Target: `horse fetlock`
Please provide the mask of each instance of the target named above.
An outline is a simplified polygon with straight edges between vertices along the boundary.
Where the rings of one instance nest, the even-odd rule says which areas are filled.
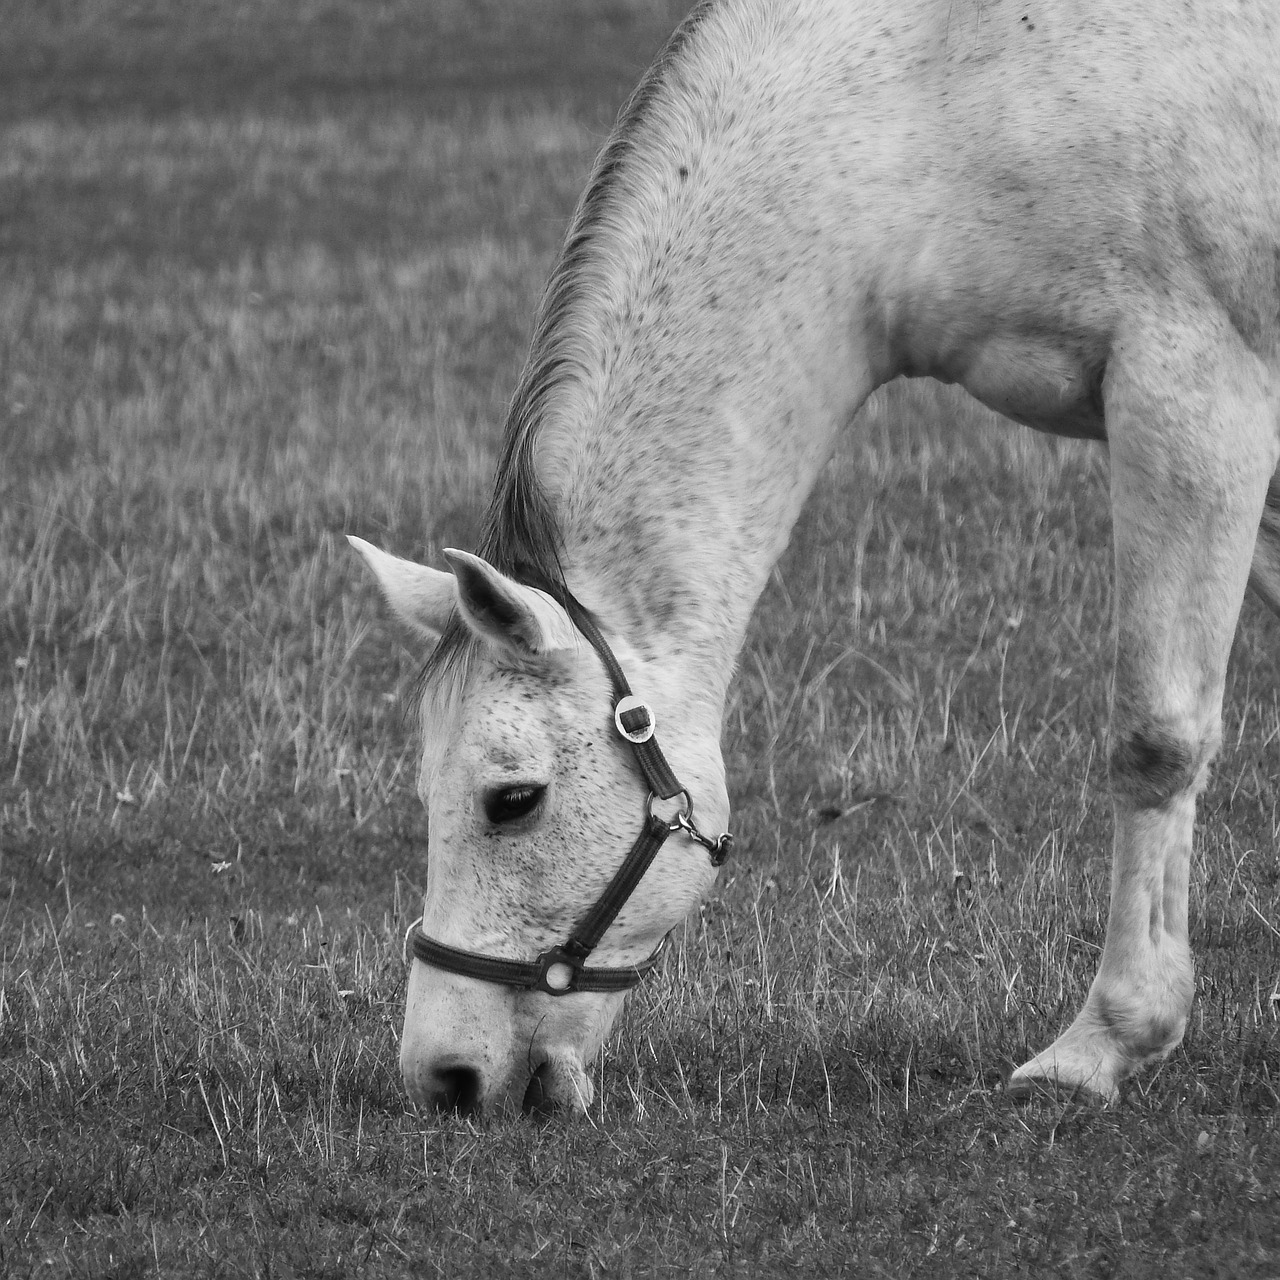
[[[1165,1057],[1181,1043],[1185,1029],[1191,1000],[1171,991],[1158,1001],[1150,1002],[1096,994],[1096,985],[1080,1015],[1115,1043],[1116,1049],[1130,1061],[1134,1070]]]

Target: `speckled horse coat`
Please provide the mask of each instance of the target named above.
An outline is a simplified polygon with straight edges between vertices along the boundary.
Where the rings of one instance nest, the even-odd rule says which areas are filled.
[[[639,781],[627,754],[606,730],[609,687],[598,661],[552,598],[528,585],[532,574],[567,584],[596,615],[636,686],[656,707],[668,755],[713,830],[729,824],[719,736],[727,683],[754,604],[838,432],[877,386],[904,374],[955,382],[1003,414],[1044,431],[1107,442],[1114,514],[1116,638],[1110,757],[1116,828],[1110,914],[1101,964],[1077,1019],[1011,1078],[1015,1091],[1040,1083],[1112,1096],[1125,1076],[1179,1044],[1193,993],[1186,896],[1195,802],[1219,739],[1225,665],[1246,583],[1280,606],[1280,39],[1272,0],[867,0],[725,0],[696,9],[645,78],[600,158],[549,286],[511,416],[479,557],[447,552],[451,572],[414,565],[362,545],[394,608],[435,647],[426,675],[421,792],[430,809],[431,854],[422,928],[447,945],[528,959],[563,935],[616,868],[636,829]],[[518,1105],[534,1075],[550,1099],[584,1106],[592,1088],[586,1069],[621,1005],[621,995],[524,993],[414,963],[409,984],[401,1068],[413,1098],[466,1111]],[[672,839],[600,945],[601,964],[639,961],[708,891],[715,871]]]

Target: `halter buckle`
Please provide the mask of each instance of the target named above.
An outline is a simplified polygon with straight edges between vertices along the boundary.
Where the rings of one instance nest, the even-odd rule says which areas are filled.
[[[652,739],[656,731],[656,716],[652,708],[635,694],[628,694],[617,701],[614,710],[614,721],[619,734],[625,739],[635,745],[640,745]]]

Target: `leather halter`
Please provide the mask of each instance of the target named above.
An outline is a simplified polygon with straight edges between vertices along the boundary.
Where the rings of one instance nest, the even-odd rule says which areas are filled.
[[[712,866],[720,867],[732,851],[733,837],[728,831],[715,838],[704,836],[694,823],[692,796],[675,776],[655,737],[656,721],[652,709],[634,695],[621,667],[591,614],[567,589],[543,582],[541,588],[558,601],[602,660],[613,687],[615,729],[630,745],[649,789],[644,825],[622,864],[594,904],[577,923],[566,942],[546,949],[533,962],[494,957],[449,946],[428,937],[421,929],[421,917],[409,927],[405,944],[418,960],[435,967],[487,982],[559,996],[579,991],[618,992],[634,986],[654,968],[666,943],[665,937],[649,958],[631,967],[589,967],[584,964],[639,883],[668,836],[680,829],[707,850]],[[654,796],[667,799],[683,796],[682,808],[668,821],[653,813]]]

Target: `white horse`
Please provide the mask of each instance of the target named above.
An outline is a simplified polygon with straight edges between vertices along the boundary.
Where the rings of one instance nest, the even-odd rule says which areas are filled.
[[[1196,798],[1218,744],[1226,661],[1247,581],[1280,610],[1280,8],[1261,0],[720,0],[692,12],[638,88],[597,164],[551,278],[511,414],[479,556],[445,551],[451,573],[397,559],[357,541],[396,613],[434,645],[424,680],[420,793],[430,812],[427,890],[409,982],[401,1065],[412,1098],[445,1109],[497,1111],[529,1098],[584,1107],[593,1092],[586,1070],[649,956],[713,885],[729,813],[719,738],[727,686],[753,607],[839,432],[876,387],[903,374],[956,382],[998,412],[1043,431],[1105,441],[1110,457],[1116,587],[1115,663],[1109,753],[1115,824],[1110,913],[1102,958],[1082,1010],[1057,1040],[1012,1074],[1014,1093],[1040,1085],[1113,1097],[1123,1079],[1180,1043],[1194,989],[1187,928],[1189,863]],[[651,708],[609,716],[628,679]],[[655,717],[670,769],[641,755]],[[676,821],[695,802],[700,844]]]

